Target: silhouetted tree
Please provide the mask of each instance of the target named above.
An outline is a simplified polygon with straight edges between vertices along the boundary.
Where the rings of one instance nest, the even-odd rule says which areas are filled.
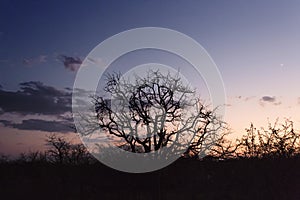
[[[65,138],[57,136],[58,135],[53,134],[51,135],[49,135],[46,140],[48,146],[50,146],[50,148],[47,152],[49,156],[50,161],[55,162],[61,164],[68,161],[68,156],[71,146],[71,144],[65,140]]]
[[[293,122],[289,120],[285,120],[284,124],[278,125],[278,121],[275,122],[273,126],[270,123],[267,129],[262,128],[259,130],[256,129],[252,123],[250,128],[246,130],[247,134],[243,136],[239,142],[239,155],[243,157],[260,157],[258,158],[267,157],[290,157],[300,153],[300,134],[295,131],[293,126]]]
[[[196,92],[187,85],[184,85],[179,75],[163,74],[159,71],[151,70],[147,72],[146,77],[140,77],[136,76],[134,82],[122,78],[121,74],[107,74],[106,84],[104,88],[105,95],[110,96],[110,99],[103,96],[95,96],[93,99],[97,116],[97,122],[100,128],[109,135],[113,136],[114,140],[119,140],[120,147],[132,152],[148,152],[158,150],[168,145],[174,145],[174,148],[182,150],[181,143],[186,143],[187,138],[194,138],[185,154],[188,155],[198,155],[201,149],[213,144],[216,140],[217,136],[216,131],[225,124],[217,118],[214,110],[209,110],[207,106],[203,105],[200,99],[196,96]]]
[[[91,156],[83,144],[73,144],[65,139],[64,137],[55,135],[56,134],[52,134],[52,135],[47,136],[46,142],[50,149],[46,151],[48,160],[51,162],[62,164],[82,164],[92,162],[94,161],[93,157]]]

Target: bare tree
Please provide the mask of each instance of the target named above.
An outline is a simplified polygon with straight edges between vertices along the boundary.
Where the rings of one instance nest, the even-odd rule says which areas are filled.
[[[83,144],[73,144],[65,139],[64,137],[55,135],[56,134],[48,135],[46,140],[47,144],[50,148],[46,153],[47,153],[48,160],[51,162],[62,164],[83,164],[91,162],[94,160],[87,150]]]
[[[61,164],[67,161],[68,159],[68,155],[70,150],[71,144],[65,140],[65,138],[57,136],[58,135],[52,134],[48,136],[47,137],[46,141],[48,146],[50,146],[50,148],[47,152],[49,156],[50,160],[50,161],[55,162]]]
[[[250,128],[246,130],[247,134],[243,136],[239,143],[239,148],[240,156],[245,157],[260,157],[258,158],[267,157],[290,157],[300,153],[300,134],[295,131],[293,125],[293,121],[287,120],[282,124],[278,126],[278,119],[273,126],[269,123],[268,129],[262,128],[258,130],[251,124]]]
[[[182,144],[192,142],[185,154],[189,155],[193,154],[197,155],[205,143],[204,141],[216,141],[216,132],[223,124],[217,117],[214,110],[209,110],[207,106],[203,105],[200,99],[196,96],[196,92],[187,85],[184,85],[179,75],[163,74],[159,71],[150,70],[145,77],[136,76],[134,82],[122,78],[121,74],[107,74],[106,84],[104,88],[105,95],[110,97],[100,96],[94,96],[93,99],[99,127],[116,141],[120,147],[132,152],[146,152],[155,151],[167,146],[173,145],[173,147],[182,150]]]

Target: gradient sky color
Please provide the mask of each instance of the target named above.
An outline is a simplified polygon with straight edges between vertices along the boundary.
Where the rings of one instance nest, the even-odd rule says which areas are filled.
[[[49,120],[67,120],[66,113],[28,112],[18,110],[3,112],[4,108],[8,108],[6,99],[9,91],[14,95],[20,90],[20,83],[38,81],[44,85],[39,88],[48,88],[47,92],[56,90],[65,91],[58,97],[63,101],[68,92],[63,88],[72,88],[78,64],[95,46],[110,36],[129,29],[149,26],[170,28],[181,32],[195,39],[205,48],[217,65],[222,75],[227,95],[227,100],[225,120],[230,126],[235,135],[240,135],[252,122],[258,127],[267,125],[268,121],[273,122],[279,117],[281,121],[285,118],[292,119],[299,130],[300,126],[300,54],[300,2],[292,0],[284,2],[275,0],[255,1],[144,1],[75,1],[16,1],[2,0],[0,4],[0,87],[1,94],[0,101],[0,153],[12,153],[38,149],[42,146],[45,134],[52,132],[59,132],[72,138],[76,137],[60,127],[49,129]],[[40,123],[44,128],[39,128],[33,123]]]

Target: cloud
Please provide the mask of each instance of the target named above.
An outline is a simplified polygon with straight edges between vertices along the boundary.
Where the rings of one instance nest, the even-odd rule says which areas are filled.
[[[0,120],[0,124],[1,122],[4,126],[8,126],[12,123],[10,121],[6,120]]]
[[[9,127],[21,130],[33,130],[52,132],[74,132],[75,129],[69,127],[74,127],[73,117],[71,116],[72,110],[72,91],[70,88],[64,89],[58,89],[54,87],[46,85],[40,82],[31,81],[19,84],[21,89],[14,91],[0,90],[0,123],[7,127]],[[74,92],[77,96],[81,96],[85,97],[91,93],[88,92],[81,89],[75,89]],[[76,102],[81,106],[84,102]]]
[[[67,112],[71,112],[71,92],[66,91],[57,89],[53,87],[42,84],[44,83],[31,81],[32,82],[25,82],[20,84],[20,90],[16,91],[10,91],[0,90],[0,107],[3,112],[9,112],[18,113],[23,115],[32,114],[55,115],[59,115]]]
[[[298,103],[300,106],[300,97],[298,97]]]
[[[41,55],[35,58],[24,58],[22,62],[24,65],[31,66],[36,64],[45,63],[47,60],[47,56],[45,55]]]
[[[43,131],[48,132],[62,132],[60,133],[74,132],[73,125],[72,123],[64,121],[51,121],[36,119],[29,119],[27,120],[23,120],[22,123],[14,123],[10,121],[4,120],[0,120],[0,124],[1,122],[4,126],[21,130]]]
[[[263,96],[261,99],[262,101],[269,102],[275,102],[276,101],[276,97],[267,96]]]
[[[239,100],[244,101],[246,102],[255,98],[257,96],[249,96],[245,97],[241,96],[237,96],[233,97]]]
[[[59,55],[58,58],[64,65],[66,69],[70,70],[71,71],[77,71],[82,63],[82,60],[78,57],[74,57],[63,55]]]
[[[263,96],[260,100],[260,105],[263,106],[266,104],[264,103],[270,103],[274,105],[281,105],[282,103],[280,101],[279,102],[275,96]]]

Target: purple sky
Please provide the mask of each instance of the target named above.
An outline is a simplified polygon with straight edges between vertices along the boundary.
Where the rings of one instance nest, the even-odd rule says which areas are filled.
[[[258,126],[266,126],[269,118],[271,123],[278,117],[282,120],[289,118],[295,121],[296,125],[300,123],[300,92],[298,88],[300,84],[300,11],[300,1],[294,1],[206,1],[90,1],[86,3],[76,3],[72,1],[16,1],[2,0],[0,6],[0,153],[10,153],[39,149],[43,146],[44,136],[52,132],[60,133],[75,138],[67,127],[71,124],[70,113],[71,93],[67,88],[72,88],[76,72],[81,62],[94,47],[107,38],[118,33],[132,28],[152,26],[170,28],[181,32],[195,39],[207,50],[217,65],[223,77],[227,96],[227,102],[225,119],[230,125],[235,134],[239,135],[252,122]],[[137,58],[144,62],[149,61],[141,56]]]

